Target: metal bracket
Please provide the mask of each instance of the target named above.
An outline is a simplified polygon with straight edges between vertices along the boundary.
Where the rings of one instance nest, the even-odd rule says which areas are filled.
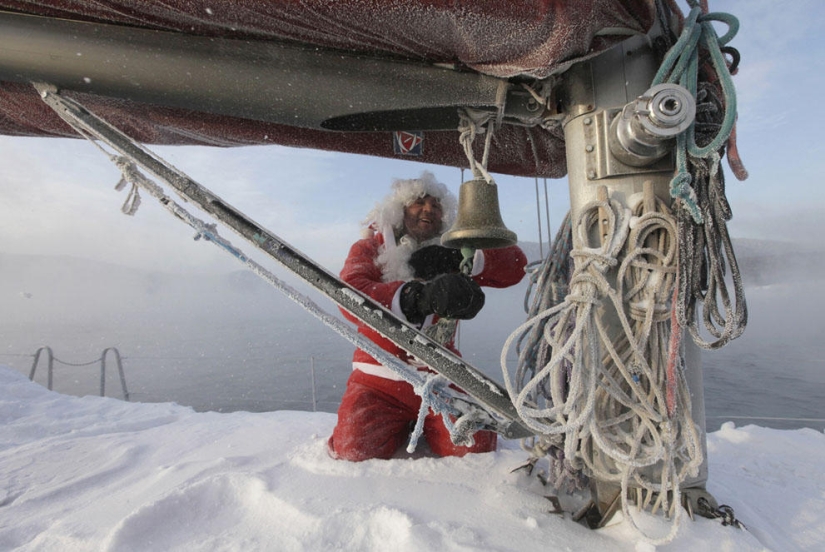
[[[592,64],[588,62],[583,62],[574,65],[564,73],[561,85],[558,89],[558,101],[561,107],[560,111],[564,113],[566,120],[571,120],[582,115],[593,112],[596,106],[596,98],[594,81],[592,71]]]
[[[583,119],[585,144],[585,169],[588,180],[598,180],[616,176],[664,172],[673,172],[675,165],[672,153],[668,153],[665,157],[646,167],[634,167],[621,162],[610,152],[609,139],[610,125],[614,118],[621,113],[621,108],[612,108],[590,115]]]

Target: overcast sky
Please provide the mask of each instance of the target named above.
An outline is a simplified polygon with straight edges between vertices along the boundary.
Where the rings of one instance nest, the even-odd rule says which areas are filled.
[[[818,239],[820,219],[825,212],[825,142],[821,137],[824,124],[822,95],[825,90],[825,51],[822,46],[821,24],[825,19],[825,4],[818,0],[711,0],[711,10],[729,12],[740,18],[741,30],[732,43],[743,54],[739,73],[735,78],[739,101],[739,149],[751,176],[746,182],[735,181],[725,163],[728,196],[735,215],[730,227],[733,236],[807,241]],[[83,140],[0,137],[0,253],[63,254],[147,268],[175,271],[197,268],[235,269],[234,261],[215,247],[191,240],[193,232],[147,197],[134,218],[118,212],[126,193],[113,190],[121,175],[98,150]],[[462,177],[459,169],[389,159],[271,146],[225,149],[201,147],[153,147],[161,156],[284,239],[337,273],[350,244],[358,238],[360,220],[387,191],[392,178],[412,178],[429,169],[456,193]],[[538,241],[534,179],[495,175],[500,189],[503,219],[524,241]],[[556,226],[568,207],[566,179],[549,181],[552,226]],[[254,249],[225,229],[221,233],[249,253]]]

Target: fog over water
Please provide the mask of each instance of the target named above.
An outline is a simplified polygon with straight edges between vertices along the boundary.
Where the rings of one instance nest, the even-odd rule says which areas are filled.
[[[249,271],[177,274],[145,271],[109,264],[67,257],[0,254],[0,361],[26,374],[32,369],[34,352],[46,345],[54,352],[54,390],[70,394],[99,394],[101,351],[115,346],[122,355],[127,387],[133,401],[157,402],[172,401],[201,410],[235,411],[304,410],[336,411],[349,371],[353,346]],[[825,426],[825,340],[821,339],[825,320],[822,284],[825,280],[821,252],[777,242],[738,241],[737,250],[745,277],[750,319],[745,335],[719,351],[703,352],[706,409],[710,431],[727,420],[780,428]],[[522,307],[526,284],[505,290],[489,290],[485,308],[477,319],[463,323],[459,344],[466,360],[500,382],[498,356],[508,334],[525,319]],[[123,396],[113,355],[107,355],[106,395]],[[35,380],[46,385],[48,363],[44,353],[38,362]],[[325,298],[310,294],[327,312],[337,313],[337,308]],[[273,266],[273,271],[281,278],[286,271]],[[291,281],[301,292],[307,288]]]

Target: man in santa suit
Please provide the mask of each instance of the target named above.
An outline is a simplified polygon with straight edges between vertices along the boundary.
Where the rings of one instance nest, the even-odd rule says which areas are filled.
[[[431,173],[425,171],[419,179],[394,181],[391,193],[373,209],[365,222],[365,237],[353,245],[340,275],[343,280],[389,309],[400,318],[421,329],[431,326],[441,317],[453,319],[470,319],[477,315],[485,302],[481,286],[500,288],[516,285],[523,277],[527,258],[518,246],[476,251],[470,275],[461,274],[459,267],[463,258],[460,250],[441,247],[440,235],[453,224],[456,212],[456,199],[443,184],[436,181]],[[332,457],[355,461],[377,458],[389,459],[405,444],[417,419],[421,401],[410,384],[362,350],[356,349],[353,359],[353,371],[348,381],[338,413],[338,422],[329,441],[329,449]],[[472,446],[453,445],[442,418],[431,411],[424,421],[423,435],[434,454],[441,456],[461,456],[470,452],[487,452],[496,449],[496,434],[488,431],[476,432]],[[345,312],[345,316],[357,324],[359,332],[415,369],[425,371],[430,370],[390,341]],[[445,346],[458,354],[451,337]]]

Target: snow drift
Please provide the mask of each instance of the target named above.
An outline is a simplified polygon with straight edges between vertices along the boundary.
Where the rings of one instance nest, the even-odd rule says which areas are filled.
[[[39,550],[360,550],[496,550],[505,551],[568,550],[653,550],[623,522],[595,532],[562,516],[550,514],[549,492],[534,479],[512,469],[524,463],[525,455],[514,442],[503,442],[498,452],[458,458],[409,457],[353,463],[332,460],[326,452],[326,439],[334,424],[334,415],[285,411],[266,413],[199,413],[174,404],[142,404],[95,397],[73,397],[50,392],[7,367],[0,368],[0,549]],[[661,550],[820,550],[825,544],[825,477],[820,468],[825,452],[825,436],[813,430],[780,431],[751,426],[737,428],[729,423],[710,436],[710,491],[733,507],[749,530],[738,530],[704,518],[683,524],[675,540]],[[665,520],[640,513],[640,520],[649,531],[663,534],[669,529]]]

